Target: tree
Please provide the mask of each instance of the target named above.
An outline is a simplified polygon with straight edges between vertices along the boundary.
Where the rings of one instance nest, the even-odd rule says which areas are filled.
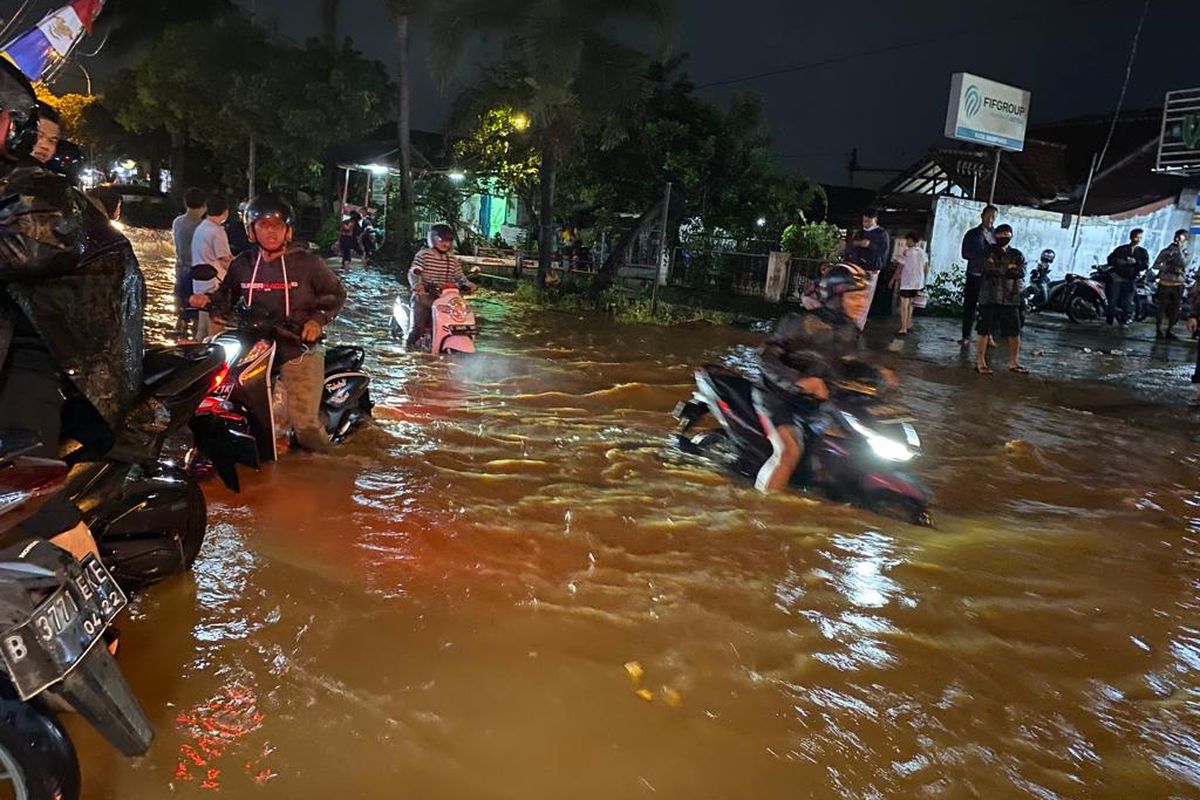
[[[377,62],[368,61],[347,45],[333,52],[314,41],[303,47],[271,42],[266,33],[241,14],[232,14],[214,22],[189,24],[171,28],[130,74],[133,89],[116,109],[119,121],[133,131],[167,130],[177,147],[188,139],[201,143],[217,155],[223,179],[232,184],[240,184],[247,152],[257,164],[257,173],[270,183],[298,188],[318,184],[325,152],[330,145],[374,131],[385,118],[382,99],[391,94],[386,72]],[[211,66],[203,72],[190,67],[201,62]]]
[[[396,66],[397,102],[396,110],[400,172],[398,206],[395,213],[401,248],[410,247],[413,234],[414,212],[414,198],[412,170],[410,87],[410,30],[413,17],[422,13],[431,5],[432,0],[387,0],[387,7],[396,27],[397,45],[397,62]],[[403,261],[411,254],[401,250],[400,256]]]
[[[69,93],[57,96],[44,82],[37,82],[34,87],[37,98],[55,109],[61,117],[65,136],[83,147],[91,147],[97,144],[94,132],[89,130],[85,118],[85,113],[89,107],[100,100],[100,96]]]
[[[648,22],[663,30],[667,15],[665,0],[452,0],[436,12],[435,38],[446,45],[434,51],[435,69],[443,75],[449,74],[464,52],[481,39],[502,40],[527,89],[528,109],[536,131],[540,156],[540,223],[538,285],[544,286],[550,268],[554,236],[554,210],[559,162],[582,132],[597,132],[604,147],[618,143],[624,136],[624,108],[643,91],[644,55],[612,35],[614,22]]]
[[[533,139],[527,135],[529,118],[512,106],[501,106],[489,110],[480,115],[470,135],[455,144],[454,151],[457,163],[468,170],[476,188],[482,192],[498,192],[514,195],[522,199],[528,207],[533,207],[533,195],[540,173],[541,160]]]
[[[824,210],[823,190],[803,179],[780,172],[767,135],[760,101],[749,97],[735,98],[726,110],[695,97],[693,84],[681,70],[685,56],[666,63],[652,65],[646,77],[653,89],[627,109],[630,135],[617,146],[604,151],[602,141],[593,134],[579,150],[583,155],[565,168],[567,190],[596,212],[611,216],[636,210],[641,215],[613,249],[592,283],[591,293],[598,295],[611,283],[635,239],[661,218],[665,183],[672,183],[671,218],[699,218],[707,230],[721,229],[740,239],[758,235],[764,229],[775,233],[803,211]],[[761,217],[766,224],[762,230],[757,223]],[[669,238],[670,226],[663,224]]]

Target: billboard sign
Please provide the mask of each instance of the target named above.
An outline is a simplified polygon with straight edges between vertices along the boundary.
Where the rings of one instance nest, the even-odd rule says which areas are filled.
[[[966,73],[953,74],[945,130],[945,135],[950,138],[993,146],[1015,152],[1023,150],[1029,115],[1031,92]]]
[[[1157,171],[1186,175],[1200,174],[1200,88],[1167,92],[1156,166]]]

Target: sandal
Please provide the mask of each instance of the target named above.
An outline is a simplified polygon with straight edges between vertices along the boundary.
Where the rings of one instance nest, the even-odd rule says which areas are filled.
[[[1015,373],[1022,374],[1028,374],[1029,370],[1023,366],[1019,365],[1014,366],[1010,366],[1009,370]]]
[[[994,374],[994,370],[987,366],[976,365],[975,370],[978,374],[983,375],[990,375]]]

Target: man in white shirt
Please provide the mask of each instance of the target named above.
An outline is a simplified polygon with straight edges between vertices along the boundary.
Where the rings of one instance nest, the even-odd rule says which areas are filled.
[[[233,258],[227,234],[223,226],[229,215],[228,201],[222,194],[212,194],[207,201],[207,216],[196,229],[192,241],[192,264],[193,294],[208,294],[214,292],[223,280]],[[204,340],[220,332],[219,328],[213,324],[207,311],[200,311],[196,334],[197,340]]]
[[[907,246],[899,261],[899,265],[891,281],[891,288],[899,288],[900,326],[897,335],[903,337],[910,331],[915,300],[918,294],[925,288],[929,266],[928,254],[920,247],[917,233],[908,233],[905,240]]]

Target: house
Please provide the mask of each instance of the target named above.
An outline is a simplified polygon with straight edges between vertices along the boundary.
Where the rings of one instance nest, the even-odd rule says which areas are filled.
[[[974,225],[995,184],[993,203],[999,207],[1001,221],[1014,225],[1014,243],[1034,259],[1044,248],[1056,250],[1056,272],[1081,272],[1105,260],[1111,250],[1127,240],[1129,230],[1137,226],[1146,230],[1146,245],[1152,252],[1168,243],[1175,229],[1189,226],[1196,208],[1197,180],[1155,172],[1157,146],[1162,127],[1162,110],[1122,113],[1114,126],[1112,117],[1085,117],[1030,127],[1023,152],[1003,152],[996,171],[995,151],[966,143],[934,146],[923,158],[884,187],[878,204],[886,210],[885,223],[895,226],[898,219],[929,233],[931,262],[934,273],[948,270],[961,263],[959,248],[962,233]]]

